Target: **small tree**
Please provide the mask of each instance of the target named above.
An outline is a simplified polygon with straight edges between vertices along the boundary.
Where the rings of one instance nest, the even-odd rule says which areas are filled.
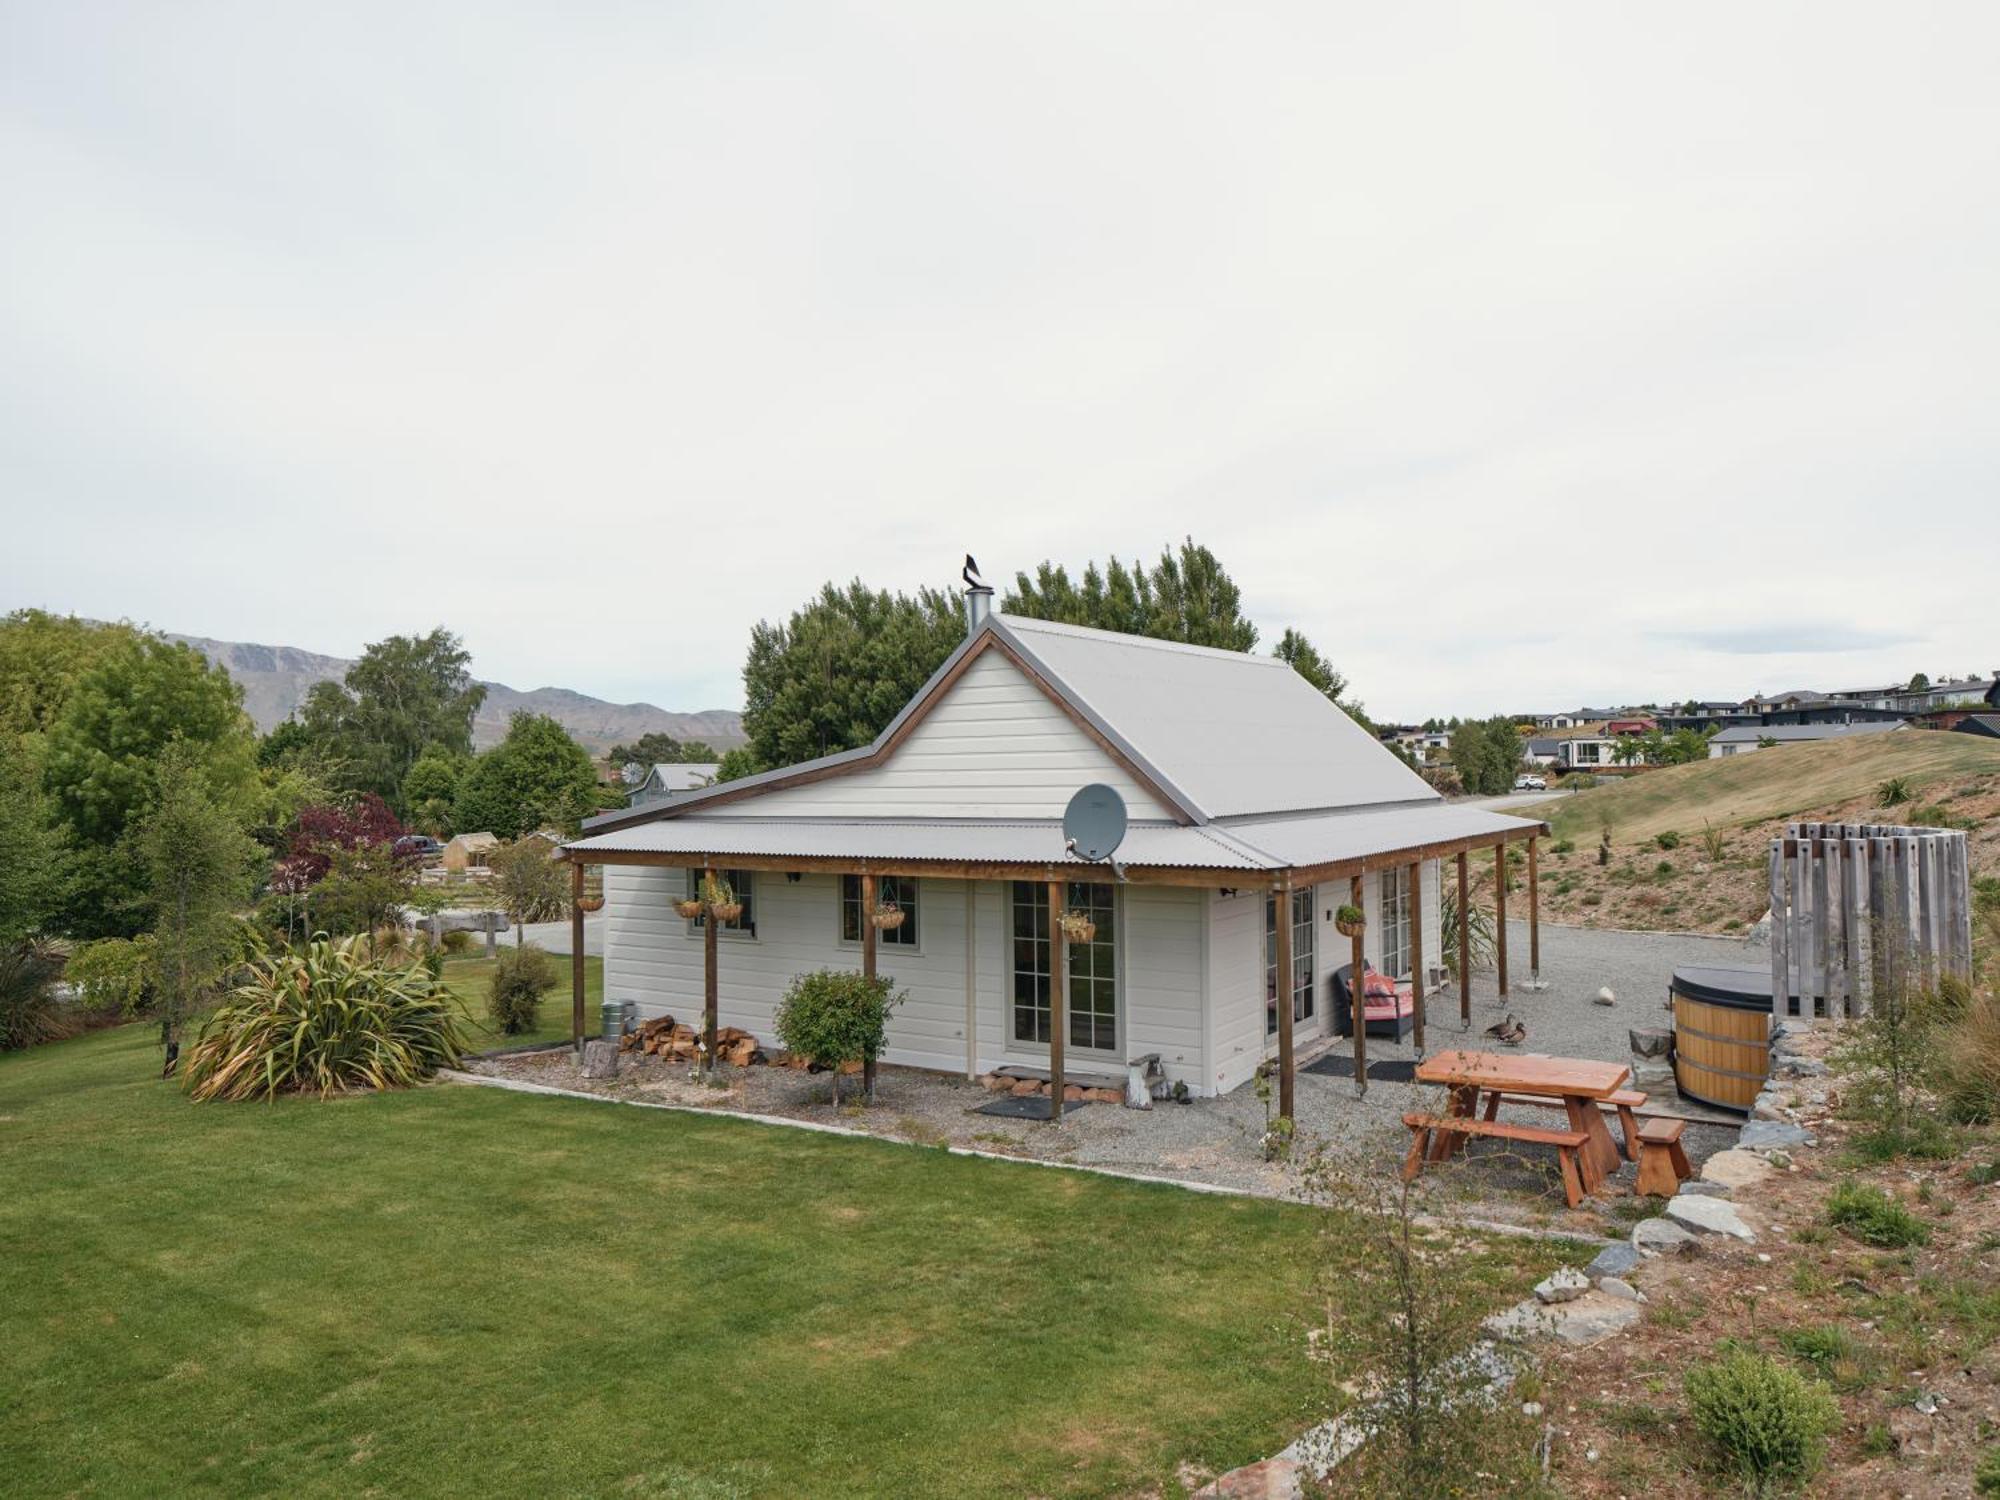
[[[395,855],[390,845],[377,844],[354,848],[334,848],[330,853],[326,875],[305,894],[309,929],[337,936],[353,935],[402,925],[403,910],[416,881],[412,863]]]
[[[568,868],[551,857],[551,847],[542,839],[529,838],[492,852],[487,863],[494,872],[491,893],[516,927],[517,947],[523,939],[523,927],[525,923],[561,920],[569,911]]]
[[[227,807],[213,798],[198,755],[176,743],[163,752],[157,770],[157,798],[140,831],[139,845],[147,873],[149,894],[154,913],[154,959],[161,1040],[169,1073],[175,1068],[181,1024],[219,979],[234,943],[230,912],[247,895],[249,871],[262,852]]]
[[[490,1017],[506,1035],[515,1035],[532,1030],[536,1024],[540,999],[557,985],[558,975],[548,955],[538,946],[528,945],[504,951],[498,958],[490,983],[488,1011]]]
[[[868,977],[852,971],[822,969],[797,976],[789,987],[775,1017],[776,1034],[787,1049],[833,1071],[833,1103],[840,1103],[840,1068],[877,1059],[885,1046],[888,1013],[905,998],[886,976]]]

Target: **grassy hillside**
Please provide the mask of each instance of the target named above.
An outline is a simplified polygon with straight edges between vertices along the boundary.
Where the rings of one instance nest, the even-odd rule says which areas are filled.
[[[1540,868],[1542,914],[1552,921],[1627,928],[1733,932],[1758,919],[1767,905],[1768,841],[1786,819],[1921,823],[1969,829],[1974,872],[2000,872],[2000,743],[1957,734],[1909,730],[1858,739],[1788,746],[1647,773],[1539,807],[1554,831]],[[1884,807],[1882,786],[1895,778],[1906,784],[1907,801]],[[1599,863],[1599,842],[1607,827],[1611,835],[1610,858]]]
[[[2000,742],[1961,734],[1906,730],[1875,736],[1785,746],[1649,772],[1554,803],[1548,818],[1556,835],[1582,842],[1609,825],[1617,839],[1644,839],[1668,830],[1691,836],[1706,821],[1718,827],[1743,827],[1850,803],[1871,803],[1880,784],[1894,777],[1906,778],[1917,803],[1926,803],[1970,779],[2000,774]],[[1894,820],[1886,811],[1880,821]]]

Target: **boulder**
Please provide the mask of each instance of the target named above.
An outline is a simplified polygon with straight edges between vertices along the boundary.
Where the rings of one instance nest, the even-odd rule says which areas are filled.
[[[1773,1168],[1764,1157],[1751,1150],[1733,1148],[1712,1154],[1701,1166],[1701,1179],[1706,1182],[1726,1186],[1733,1190],[1757,1186],[1774,1175]]]
[[[1674,1038],[1672,1030],[1663,1028],[1635,1028],[1628,1029],[1628,1037],[1632,1053],[1637,1057],[1653,1059],[1665,1059],[1672,1050]]]
[[[1666,1219],[1657,1217],[1643,1220],[1635,1226],[1631,1236],[1631,1244],[1642,1256],[1694,1254],[1698,1248],[1695,1237],[1681,1226]]]
[[[1650,1093],[1673,1089],[1676,1081],[1672,1063],[1635,1057],[1632,1066],[1631,1087],[1641,1092]]]
[[[1640,1253],[1630,1244],[1621,1242],[1607,1246],[1586,1266],[1584,1274],[1593,1281],[1608,1277],[1622,1277],[1634,1270],[1640,1263]]]
[[[1755,1151],[1787,1150],[1815,1144],[1815,1140],[1805,1128],[1794,1123],[1757,1119],[1746,1123],[1741,1130],[1737,1144],[1739,1149]]]
[[[1497,1337],[1517,1341],[1548,1337],[1576,1346],[1593,1344],[1633,1324],[1642,1314],[1638,1303],[1593,1290],[1572,1300],[1547,1306],[1532,1299],[1487,1319],[1484,1326]]]
[[[1733,1204],[1721,1199],[1697,1195],[1677,1196],[1667,1204],[1666,1216],[1681,1225],[1701,1233],[1726,1235],[1748,1243],[1755,1243],[1756,1235]]]
[[[1598,1290],[1605,1295],[1636,1303],[1643,1303],[1647,1300],[1642,1292],[1630,1283],[1619,1277],[1605,1277],[1598,1284]]]
[[[585,1041],[582,1060],[582,1072],[585,1079],[613,1079],[617,1078],[620,1047],[618,1043],[602,1037]]]
[[[1542,1304],[1553,1304],[1571,1301],[1581,1296],[1590,1289],[1590,1280],[1581,1272],[1565,1265],[1533,1288],[1534,1295]]]

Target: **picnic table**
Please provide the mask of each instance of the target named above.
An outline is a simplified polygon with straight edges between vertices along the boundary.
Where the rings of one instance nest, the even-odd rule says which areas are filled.
[[[1474,1135],[1556,1145],[1561,1154],[1566,1192],[1573,1208],[1580,1200],[1580,1191],[1595,1192],[1622,1157],[1598,1105],[1611,1100],[1625,1110],[1624,1100],[1614,1100],[1631,1076],[1625,1064],[1533,1054],[1448,1050],[1425,1059],[1416,1070],[1417,1081],[1447,1087],[1451,1094],[1444,1116],[1405,1116],[1416,1136],[1405,1175],[1413,1175],[1427,1155],[1432,1162],[1446,1159]],[[1500,1102],[1509,1095],[1559,1105],[1567,1114],[1568,1130],[1552,1130],[1494,1122]]]

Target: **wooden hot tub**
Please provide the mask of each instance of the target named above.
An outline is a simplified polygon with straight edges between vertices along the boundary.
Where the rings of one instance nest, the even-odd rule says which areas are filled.
[[[1748,1113],[1768,1076],[1773,984],[1769,970],[1692,966],[1674,970],[1670,984],[1675,1036],[1675,1073],[1678,1090],[1689,1099],[1724,1109]]]

